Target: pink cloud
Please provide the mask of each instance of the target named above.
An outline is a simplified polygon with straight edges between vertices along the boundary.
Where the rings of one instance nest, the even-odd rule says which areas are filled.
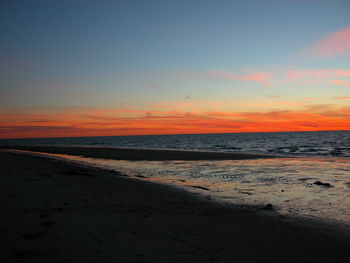
[[[349,81],[341,80],[332,80],[331,83],[337,85],[345,86],[350,87],[350,83]]]
[[[256,82],[260,83],[265,84],[272,79],[272,75],[270,73],[266,72],[256,72],[248,74],[240,75],[242,74],[237,74],[233,72],[225,70],[218,70],[210,72],[210,76],[211,76],[218,79],[233,80],[245,81],[252,82]]]
[[[297,80],[311,78],[321,79],[324,78],[345,77],[350,77],[350,69],[318,69],[314,70],[290,70],[286,71],[285,75],[287,80]]]
[[[328,35],[323,39],[314,45],[309,52],[306,52],[309,54],[313,56],[320,57],[329,57],[341,55],[350,55],[350,26],[342,29],[336,32],[331,33]]]
[[[271,80],[272,77],[271,74],[264,72],[258,72],[256,73],[244,75],[241,75],[239,78],[240,80],[249,81],[264,83],[265,83]]]

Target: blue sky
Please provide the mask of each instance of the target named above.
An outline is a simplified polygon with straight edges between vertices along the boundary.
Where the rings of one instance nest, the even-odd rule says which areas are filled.
[[[319,43],[338,32],[345,32],[350,25],[350,1],[345,0],[327,1],[306,0],[264,1],[190,1],[67,1],[33,0],[29,1],[5,0],[0,3],[1,18],[0,25],[2,40],[0,44],[0,104],[17,112],[20,108],[81,107],[118,108],[123,107],[151,111],[154,104],[182,101],[200,105],[204,101],[213,101],[227,105],[217,110],[272,110],[271,106],[267,107],[243,107],[241,102],[252,101],[256,104],[268,104],[272,98],[299,103],[302,98],[318,97],[316,104],[335,104],[345,107],[349,100],[333,102],[334,97],[346,97],[350,95],[348,86],[337,84],[348,81],[348,75],[332,74],[312,82],[307,76],[300,82],[285,81],[286,72],[292,70],[305,71],[326,70],[350,70],[348,51],[327,56],[310,55]],[[252,80],[260,71],[270,75],[262,80]]]

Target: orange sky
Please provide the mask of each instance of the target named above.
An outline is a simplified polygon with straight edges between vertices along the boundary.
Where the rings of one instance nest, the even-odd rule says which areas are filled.
[[[174,110],[170,111],[162,110],[146,111],[88,108],[69,108],[61,111],[55,110],[44,113],[33,110],[26,110],[8,113],[4,112],[1,116],[2,122],[0,129],[0,138],[64,137],[87,136],[137,135],[164,134],[224,133],[259,132],[300,131],[350,130],[350,107],[320,106],[305,106],[297,110],[255,111],[238,112],[226,111],[188,111]]]

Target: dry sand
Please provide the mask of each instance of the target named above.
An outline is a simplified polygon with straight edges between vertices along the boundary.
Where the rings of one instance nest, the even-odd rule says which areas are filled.
[[[349,258],[350,233],[345,229],[321,222],[281,216],[272,211],[262,211],[252,207],[229,206],[211,202],[169,186],[137,180],[107,171],[79,166],[61,161],[21,154],[0,152],[0,176],[1,210],[0,219],[1,247],[0,262],[43,262],[47,263],[60,262],[182,262],[346,262]]]

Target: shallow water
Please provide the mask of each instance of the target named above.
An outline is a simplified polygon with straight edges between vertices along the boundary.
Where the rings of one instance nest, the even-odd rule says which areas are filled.
[[[277,211],[283,214],[295,214],[303,216],[320,218],[324,220],[342,223],[350,226],[350,164],[348,158],[286,158],[243,160],[217,161],[125,161],[82,157],[59,154],[51,154],[41,153],[47,156],[68,160],[85,164],[90,166],[119,171],[133,177],[139,178],[143,180],[155,181],[178,186],[187,190],[205,195],[217,200],[234,203],[260,205],[272,204]],[[331,184],[331,187],[313,184],[317,181]]]

